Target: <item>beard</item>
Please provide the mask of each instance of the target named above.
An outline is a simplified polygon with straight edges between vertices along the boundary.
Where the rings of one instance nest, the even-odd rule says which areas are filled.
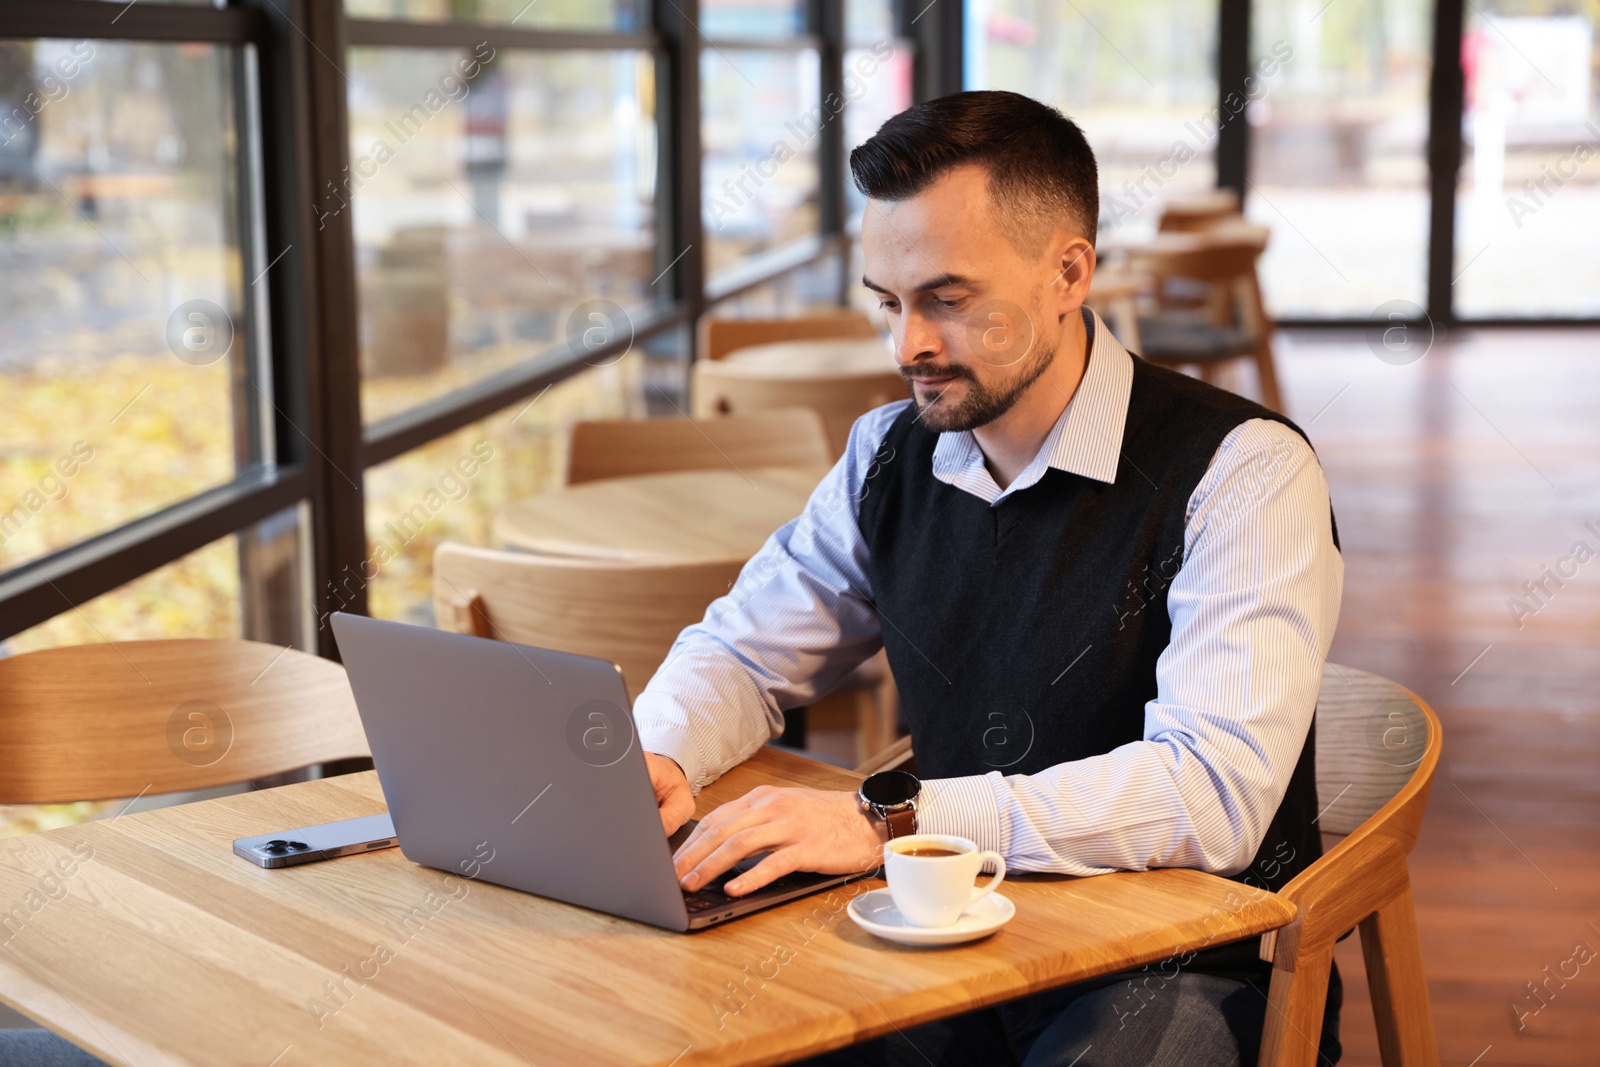
[[[920,377],[936,378],[951,377],[967,382],[966,394],[960,401],[947,401],[948,389],[942,390],[925,400],[915,399],[921,420],[931,430],[938,433],[970,431],[988,424],[1004,416],[1051,364],[1056,354],[1055,348],[1040,347],[1024,359],[1011,379],[985,386],[970,367],[958,364],[941,365],[919,364],[914,368],[901,368],[908,383]]]

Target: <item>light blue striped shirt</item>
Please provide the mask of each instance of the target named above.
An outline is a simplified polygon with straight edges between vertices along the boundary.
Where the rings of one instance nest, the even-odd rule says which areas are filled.
[[[1187,504],[1183,564],[1167,590],[1172,639],[1157,661],[1157,696],[1146,705],[1143,740],[1029,775],[1001,773],[925,781],[918,812],[919,831],[963,836],[1002,854],[1013,870],[1089,875],[1113,870],[1176,866],[1233,874],[1249,866],[1288,785],[1311,721],[1325,659],[1337,622],[1344,564],[1331,538],[1327,485],[1313,453],[1301,437],[1275,420],[1250,420],[1227,434]],[[677,761],[697,791],[782,732],[782,710],[810,704],[881,647],[881,618],[871,606],[866,547],[857,524],[858,503],[872,488],[873,456],[907,399],[871,411],[855,422],[845,454],[813,492],[803,513],[776,531],[700,623],[685,629],[634,706],[642,746]],[[1090,354],[1083,379],[1030,465],[1003,491],[994,480],[971,432],[941,434],[933,455],[933,476],[993,504],[1035,485],[1049,466],[1111,484],[1117,478],[1133,374],[1132,358],[1097,317],[1091,317]],[[1077,650],[1056,651],[1065,663]]]

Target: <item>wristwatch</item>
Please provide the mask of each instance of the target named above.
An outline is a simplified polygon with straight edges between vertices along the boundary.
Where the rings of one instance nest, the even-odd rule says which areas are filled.
[[[891,770],[871,774],[863,780],[858,790],[858,804],[867,817],[887,825],[887,835],[890,840],[915,834],[917,801],[921,788],[920,779],[907,771]]]

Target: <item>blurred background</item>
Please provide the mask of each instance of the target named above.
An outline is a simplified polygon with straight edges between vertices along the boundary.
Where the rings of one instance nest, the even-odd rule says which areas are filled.
[[[1593,641],[1549,632],[1554,653],[1494,676],[1512,634],[1503,603],[1594,521],[1595,358],[1600,355],[1600,0],[602,0],[286,0],[3,3],[0,20],[0,655],[77,642],[235,635],[332,654],[323,615],[340,608],[429,624],[431,551],[445,539],[484,545],[496,510],[559,481],[567,426],[579,418],[684,414],[694,327],[703,315],[773,315],[862,300],[856,234],[863,201],[847,179],[847,152],[910,103],[965,88],[1012,89],[1056,105],[1082,125],[1100,160],[1102,246],[1147,238],[1169,199],[1224,187],[1273,235],[1259,270],[1268,309],[1279,324],[1289,409],[1324,452],[1351,566],[1341,650],[1441,701],[1476,707],[1487,742],[1472,767],[1512,807],[1555,750],[1595,752]],[[1572,936],[1600,947],[1600,900],[1593,882],[1558,899],[1573,922],[1454,1007],[1436,1007],[1451,1063],[1592,1063],[1597,1012],[1550,1010],[1546,1044],[1528,1045],[1514,1006],[1542,961],[1568,958]],[[1597,837],[1592,769],[1554,772],[1579,800],[1526,818],[1575,864]],[[1352,617],[1494,618],[1431,644],[1406,628],[1359,630]],[[1474,836],[1443,845],[1451,861],[1535,839],[1474,824]],[[1440,348],[1402,375],[1379,352],[1393,329]],[[1546,739],[1497,780],[1500,726]],[[7,811],[0,835],[83,817],[71,808]],[[1586,623],[1595,598],[1578,584],[1541,622]],[[1468,683],[1449,680],[1480,646],[1498,646]],[[1514,541],[1473,542],[1474,532],[1520,521]],[[482,460],[472,479],[446,477],[466,455]],[[1471,985],[1478,959],[1439,967]],[[1503,710],[1521,701],[1531,717],[1509,727]],[[1467,571],[1449,552],[1474,544]]]

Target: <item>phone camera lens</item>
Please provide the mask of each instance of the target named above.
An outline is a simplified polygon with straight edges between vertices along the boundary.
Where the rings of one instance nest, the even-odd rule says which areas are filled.
[[[308,850],[310,846],[303,842],[297,841],[289,841],[285,843],[289,851],[298,852]]]
[[[259,847],[259,851],[273,855],[280,855],[289,851],[289,842],[281,840],[272,840]]]

